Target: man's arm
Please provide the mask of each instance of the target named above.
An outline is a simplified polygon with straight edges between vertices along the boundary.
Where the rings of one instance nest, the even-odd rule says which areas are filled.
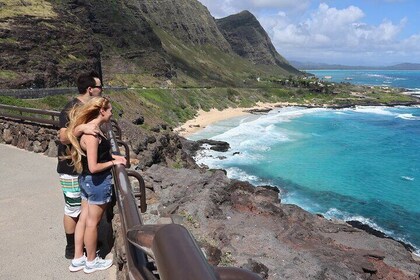
[[[82,124],[76,127],[73,132],[76,137],[80,137],[84,134],[96,136],[99,132],[100,131],[98,126],[94,124],[90,123],[86,124]],[[67,128],[61,128],[59,131],[59,139],[61,143],[65,145],[70,143],[70,142],[67,136]]]

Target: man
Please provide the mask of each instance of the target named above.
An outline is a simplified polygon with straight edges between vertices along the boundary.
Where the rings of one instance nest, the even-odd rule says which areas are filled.
[[[79,93],[79,96],[68,102],[60,113],[59,124],[60,128],[59,133],[58,157],[57,172],[59,173],[60,181],[64,196],[65,203],[63,220],[67,243],[65,250],[65,257],[71,260],[74,256],[74,234],[76,225],[80,212],[81,199],[78,179],[78,175],[74,170],[70,159],[64,160],[60,159],[60,157],[66,154],[66,146],[69,142],[66,133],[67,127],[69,120],[68,113],[73,107],[84,103],[91,99],[92,97],[101,96],[102,90],[102,84],[98,73],[93,71],[89,73],[84,73],[79,76],[77,80],[77,85]],[[83,134],[88,134],[97,135],[99,132],[99,127],[87,124],[76,127],[74,133],[77,137]]]

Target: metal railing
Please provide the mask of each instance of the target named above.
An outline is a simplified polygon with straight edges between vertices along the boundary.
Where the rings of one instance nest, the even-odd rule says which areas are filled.
[[[44,110],[29,108],[20,107],[9,105],[0,104],[0,117],[7,118],[15,120],[28,121],[40,124],[44,124],[51,125],[55,127],[59,127],[59,118],[60,112],[47,110]]]
[[[262,280],[258,275],[244,269],[229,267],[214,267],[209,264],[193,237],[186,228],[177,224],[155,225],[144,225],[139,210],[143,213],[147,210],[146,199],[146,189],[143,178],[136,171],[128,170],[123,165],[115,165],[113,170],[115,189],[121,221],[121,229],[123,233],[127,265],[127,279],[134,280],[223,280]],[[0,110],[0,117],[2,117],[53,125],[58,127],[58,120],[53,119],[58,116],[59,112],[16,107],[17,106],[0,105],[0,108],[17,111],[13,113],[5,113]],[[125,156],[129,162],[129,152],[128,145],[121,141],[121,130],[116,122],[113,121],[104,125],[105,130],[111,143],[112,153],[121,155],[119,146],[123,146],[125,150]],[[135,177],[139,182],[139,193],[134,193],[130,183],[129,177]],[[23,115],[24,112],[40,114],[44,116],[40,118]],[[46,122],[48,116],[53,117]]]
[[[140,209],[143,214],[147,209],[146,200],[146,189],[142,177],[136,172],[132,170],[127,171],[123,166],[117,165],[114,170],[118,206],[121,211],[121,221],[123,230],[126,234],[125,245],[126,243],[127,260],[129,275],[129,279],[138,279],[137,276],[141,275],[145,279],[155,280],[159,279],[164,280],[214,280],[218,279],[227,280],[253,280],[262,279],[257,275],[244,269],[227,267],[223,268],[215,268],[209,265],[203,253],[188,230],[182,226],[177,224],[157,225],[144,225],[135,202],[135,196],[127,176],[133,176],[138,179],[140,188]],[[117,138],[121,139],[121,135],[116,137],[113,127],[114,125],[108,124],[106,129],[112,146],[112,152],[116,154],[120,154]],[[157,267],[158,279],[150,270],[146,273],[147,268],[156,267],[148,262],[149,256],[153,259]]]

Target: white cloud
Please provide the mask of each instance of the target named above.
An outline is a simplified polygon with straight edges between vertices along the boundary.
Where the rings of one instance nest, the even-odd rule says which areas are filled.
[[[240,12],[244,10],[248,10],[257,15],[259,10],[275,9],[279,9],[291,11],[305,11],[309,7],[311,0],[302,0],[298,1],[294,0],[199,0],[202,4],[206,6],[214,17],[219,18],[223,17]]]
[[[300,54],[318,61],[327,60],[341,55],[345,57],[358,56],[362,62],[362,56],[370,58],[376,56],[376,52],[391,51],[398,48],[396,42],[397,38],[408,19],[402,19],[397,25],[386,19],[378,25],[369,25],[363,22],[365,15],[363,11],[358,7],[352,6],[342,9],[331,7],[323,3],[306,19],[299,23],[295,23],[290,19],[283,17],[278,22],[274,19],[265,20],[263,25],[268,29],[268,33],[272,36],[272,41],[282,55],[289,57],[296,57]],[[264,25],[264,24],[271,21],[271,25]],[[277,26],[272,22],[277,22]],[[288,20],[288,24],[284,23]]]
[[[365,12],[360,8],[353,5],[341,9],[325,4],[332,1],[326,0],[313,10],[309,11],[311,0],[204,0],[198,0],[211,10],[212,15],[218,18],[237,13],[245,9],[250,11],[255,15],[269,35],[278,52],[289,60],[296,60],[346,64],[375,65],[386,64],[388,58],[390,63],[406,61],[411,61],[413,55],[420,56],[420,34],[401,40],[403,30],[409,20],[405,17],[396,23],[386,19],[377,24],[368,24]],[[365,0],[379,2],[402,2],[405,0]]]

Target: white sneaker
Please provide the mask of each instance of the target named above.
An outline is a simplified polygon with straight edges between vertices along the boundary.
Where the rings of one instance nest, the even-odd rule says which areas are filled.
[[[72,272],[76,272],[81,270],[85,268],[86,260],[86,258],[84,254],[83,256],[77,259],[72,259],[71,263],[69,267],[69,270]]]
[[[86,273],[92,273],[99,270],[105,270],[112,266],[113,262],[112,260],[105,259],[99,258],[101,257],[97,257],[92,261],[86,261],[83,271]]]

